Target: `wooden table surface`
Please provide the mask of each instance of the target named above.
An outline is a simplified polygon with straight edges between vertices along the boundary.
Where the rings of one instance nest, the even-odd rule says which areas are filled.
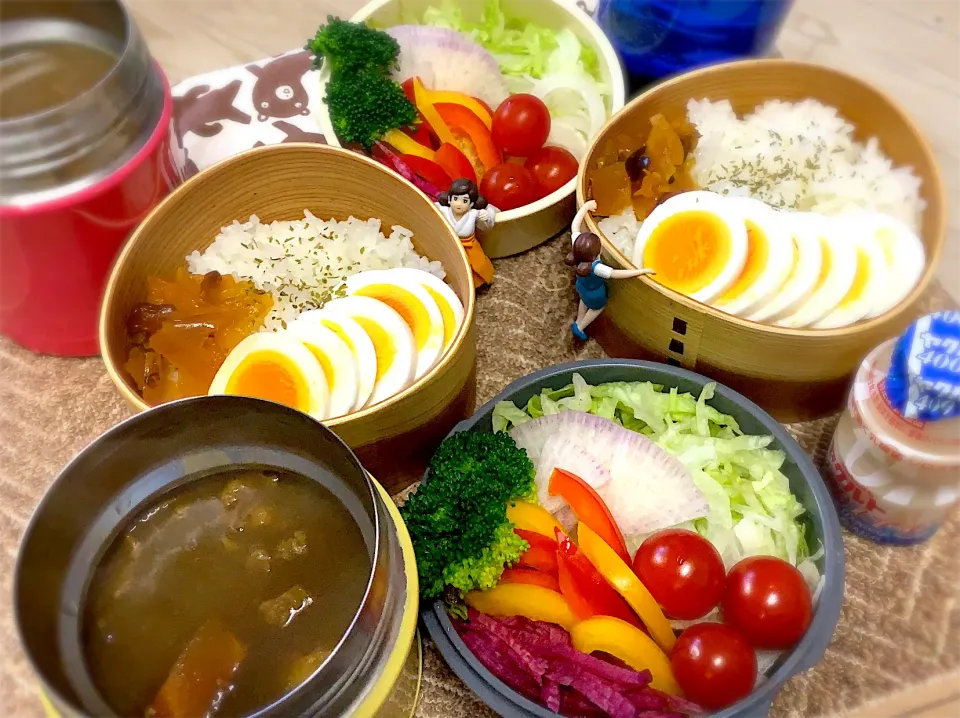
[[[797,0],[779,39],[782,55],[839,67],[869,80],[898,99],[915,118],[936,151],[951,202],[960,194],[960,0]],[[195,74],[254,60],[300,46],[329,13],[347,17],[362,5],[361,0],[127,0],[152,51],[174,83]],[[855,716],[960,716],[960,673],[861,709]],[[940,280],[960,302],[960,221],[954,211],[950,217],[950,232],[940,269]]]

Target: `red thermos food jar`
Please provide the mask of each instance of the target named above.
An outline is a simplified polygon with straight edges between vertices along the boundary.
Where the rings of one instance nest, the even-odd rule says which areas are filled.
[[[97,315],[106,277],[119,250],[136,225],[181,179],[180,156],[172,125],[173,100],[168,83],[123,6],[112,0],[5,0],[0,6],[0,333],[32,351],[69,356],[97,354]]]

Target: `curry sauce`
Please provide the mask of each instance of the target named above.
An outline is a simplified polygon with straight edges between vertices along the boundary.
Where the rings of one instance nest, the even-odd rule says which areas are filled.
[[[359,607],[370,572],[370,556],[359,528],[344,505],[326,488],[306,478],[285,473],[245,471],[200,478],[140,513],[117,539],[94,574],[84,616],[85,653],[93,680],[107,703],[122,716],[184,717],[248,715],[280,697],[310,676],[337,645]]]

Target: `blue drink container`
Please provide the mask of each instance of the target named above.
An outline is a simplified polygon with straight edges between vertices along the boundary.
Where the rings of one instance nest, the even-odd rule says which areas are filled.
[[[698,67],[741,58],[767,56],[771,51],[778,31],[794,0],[599,0],[595,17],[624,62],[630,81],[631,90],[635,91],[666,77]]]

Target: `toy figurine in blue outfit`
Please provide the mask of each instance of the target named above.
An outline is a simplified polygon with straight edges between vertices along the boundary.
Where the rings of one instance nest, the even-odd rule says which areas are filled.
[[[625,279],[653,273],[652,269],[615,269],[602,263],[600,259],[602,245],[599,237],[593,233],[580,231],[581,222],[587,213],[596,209],[596,202],[590,200],[581,207],[571,225],[572,235],[572,248],[565,260],[566,265],[575,267],[576,277],[576,289],[580,299],[577,317],[570,327],[574,337],[582,341],[587,341],[586,329],[602,312],[606,305],[608,297],[606,283],[607,279]]]

